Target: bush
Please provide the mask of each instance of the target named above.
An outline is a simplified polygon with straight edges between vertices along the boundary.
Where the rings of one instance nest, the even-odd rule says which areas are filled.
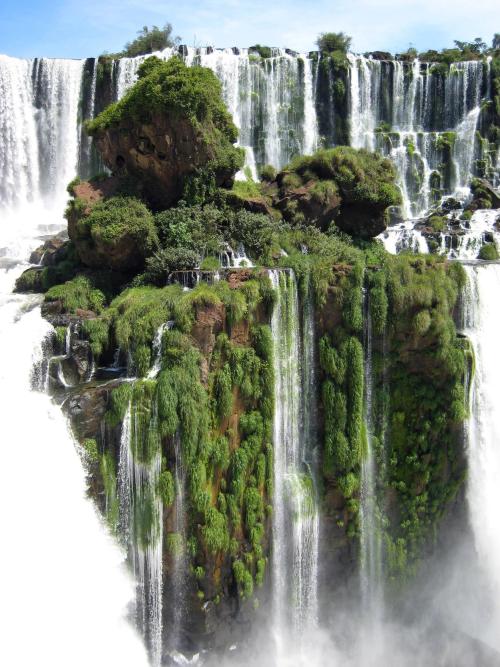
[[[336,33],[332,32],[324,32],[319,35],[316,41],[319,51],[323,54],[329,54],[336,51],[346,54],[350,47],[352,38],[341,32]]]
[[[167,23],[161,28],[154,26],[150,28],[144,26],[138,33],[138,37],[132,41],[127,43],[122,52],[118,55],[124,57],[133,57],[163,50],[166,48],[175,46],[179,41],[178,37],[172,38],[172,25]]]
[[[396,173],[393,164],[387,159],[363,149],[358,150],[350,147],[341,146],[331,149],[322,149],[310,156],[295,157],[287,168],[287,174],[283,182],[284,187],[288,187],[286,180],[294,175],[299,176],[299,184],[314,177],[320,180],[334,182],[338,187],[344,202],[375,206],[383,209],[401,203],[401,195],[395,183]]]
[[[175,499],[175,485],[173,477],[170,471],[166,470],[160,474],[159,483],[159,493],[162,500],[165,506],[168,507],[172,505]]]
[[[160,286],[166,284],[168,275],[174,271],[186,271],[195,269],[199,263],[199,257],[195,251],[185,248],[171,248],[169,249],[162,249],[156,252],[146,260],[146,264],[145,279],[153,284]]]
[[[430,228],[435,232],[441,232],[445,229],[447,222],[446,218],[441,216],[432,216],[427,223]]]
[[[95,464],[99,462],[99,456],[97,444],[95,439],[85,439],[82,444],[86,457],[89,463]]]
[[[270,165],[265,165],[260,168],[260,177],[262,181],[273,182],[276,178],[277,172],[274,166]]]
[[[272,57],[272,51],[271,47],[265,46],[259,45],[261,44],[257,44],[250,47],[249,47],[248,51],[251,53],[256,53],[262,58],[266,59]]]
[[[97,203],[91,210],[89,215],[85,217],[83,223],[90,231],[91,235],[95,242],[100,242],[106,246],[112,246],[120,242],[125,237],[132,239],[143,256],[150,252],[157,242],[157,237],[152,215],[145,205],[137,199],[132,197],[118,196]]]
[[[189,67],[178,56],[163,62],[156,58],[148,59],[141,65],[139,80],[119,102],[111,105],[85,126],[91,135],[124,121],[150,122],[156,114],[171,114],[177,117],[181,114],[202,130],[201,123],[207,128],[212,125],[211,143],[217,142],[228,150],[228,159],[232,155],[237,163],[235,171],[241,166],[241,153],[231,145],[237,141],[237,131],[232,119],[223,102],[221,85],[215,74],[210,69],[197,66]]]
[[[78,309],[92,311],[99,314],[105,305],[105,299],[104,295],[100,290],[94,289],[90,280],[84,276],[78,276],[72,280],[60,285],[55,286],[50,288],[45,295],[45,302],[60,301],[63,312],[73,313]]]
[[[481,248],[479,252],[478,258],[482,260],[491,261],[499,259],[499,254],[496,245],[493,243],[485,243]]]

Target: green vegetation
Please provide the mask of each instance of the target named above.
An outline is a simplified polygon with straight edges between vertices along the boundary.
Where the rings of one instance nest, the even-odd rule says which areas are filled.
[[[499,259],[499,255],[497,247],[494,243],[485,243],[481,248],[478,255],[479,259],[486,260],[490,261]]]
[[[45,301],[50,302],[59,301],[62,312],[75,313],[78,309],[92,311],[98,314],[101,312],[105,304],[105,297],[102,291],[94,288],[90,279],[81,275],[67,282],[50,288],[45,295]]]
[[[155,26],[150,27],[144,26],[138,33],[138,37],[126,44],[122,52],[118,53],[118,57],[134,57],[147,54],[167,48],[176,46],[180,40],[178,37],[172,38],[172,27],[170,23],[166,23],[162,28]]]
[[[267,46],[263,46],[259,44],[251,46],[248,50],[251,54],[254,53],[258,54],[261,58],[266,59],[272,57],[272,48]]]
[[[119,102],[111,105],[87,125],[87,130],[91,135],[124,121],[132,121],[140,123],[150,122],[156,114],[170,114],[188,118],[199,131],[212,131],[211,143],[217,142],[229,149],[226,143],[233,144],[237,138],[237,131],[222,100],[221,85],[215,74],[210,69],[194,66],[188,68],[180,58],[175,57],[163,62],[155,57],[150,57],[139,67],[139,80]],[[233,160],[239,169],[239,153],[235,148],[233,155]]]
[[[347,53],[350,47],[352,39],[343,32],[336,33],[332,32],[324,32],[319,35],[316,41],[320,53],[325,54],[331,54],[335,52],[339,52],[345,54]]]
[[[287,169],[300,177],[302,184],[311,177],[326,181],[331,180],[337,184],[344,201],[349,202],[361,202],[368,205],[379,206],[383,208],[400,203],[400,194],[395,183],[395,172],[392,163],[386,159],[362,149],[358,150],[348,147],[338,147],[331,149],[323,149],[311,156],[298,157],[293,160]]]

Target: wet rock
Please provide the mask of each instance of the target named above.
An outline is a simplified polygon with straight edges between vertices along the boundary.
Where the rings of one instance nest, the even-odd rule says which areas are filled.
[[[70,418],[75,429],[81,439],[90,438],[96,438],[100,437],[103,420],[107,409],[111,391],[120,384],[120,380],[116,380],[100,385],[86,385],[72,390],[63,405],[63,409],[66,415]]]

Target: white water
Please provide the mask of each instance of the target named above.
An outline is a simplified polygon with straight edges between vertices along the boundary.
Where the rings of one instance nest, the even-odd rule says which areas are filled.
[[[310,472],[304,468],[305,459],[304,438],[301,434],[302,404],[302,390],[300,376],[300,348],[298,299],[295,275],[290,271],[272,270],[270,277],[277,296],[271,322],[274,346],[275,396],[275,411],[273,425],[274,467],[272,564],[273,614],[272,620],[277,664],[285,664],[291,641],[296,650],[298,662],[305,659],[305,646],[301,638],[305,640],[308,628],[314,627],[317,619],[317,562],[318,520],[314,484]]]
[[[409,67],[398,61],[392,62],[390,71],[389,64],[349,54],[349,91],[350,144],[357,148],[376,149],[391,158],[395,164],[403,200],[403,213],[405,218],[421,217],[432,205],[430,179],[432,172],[440,173],[444,180],[443,153],[440,147],[441,133],[445,131],[457,132],[451,153],[453,171],[450,182],[445,187],[450,194],[465,192],[470,179],[475,151],[475,134],[479,117],[483,82],[483,62],[476,61],[453,64],[445,81],[444,92],[435,88],[430,64],[422,63],[416,58]],[[390,126],[390,133],[376,132],[382,121]],[[442,104],[442,117],[433,119],[438,104]]]
[[[272,164],[279,168],[288,163],[293,154],[307,154],[313,152],[318,143],[318,135],[311,60],[304,55],[293,56],[280,49],[273,49],[273,57],[261,61],[243,48],[237,54],[233,49],[189,48],[185,60],[188,65],[201,65],[214,71],[222,83],[223,98],[239,131],[239,144],[246,149],[247,164],[255,180],[257,174],[255,165]],[[121,98],[136,80],[138,67],[144,58],[122,58],[117,65],[117,99]],[[171,48],[154,55],[168,60],[174,53]],[[301,99],[302,110],[298,109],[294,102]],[[299,69],[302,64],[303,70],[302,76]]]
[[[475,211],[469,221],[463,221],[458,218],[464,212],[460,209],[447,216],[448,220],[453,223],[453,232],[446,230],[438,234],[439,242],[438,253],[451,259],[473,260],[478,258],[479,251],[484,244],[494,242],[500,249],[500,234],[498,227],[500,220],[500,211],[496,209],[482,209]],[[429,249],[426,239],[420,230],[415,228],[412,220],[388,227],[379,237],[386,250],[393,254],[408,250],[418,253],[428,253]]]
[[[4,575],[2,588],[3,624],[0,663],[14,667],[32,667],[40,665],[87,667],[91,664],[102,667],[114,664],[137,667],[148,665],[142,643],[126,619],[127,607],[133,595],[132,583],[124,570],[123,554],[104,527],[86,493],[85,474],[66,420],[46,395],[31,390],[32,363],[41,361],[45,338],[53,329],[41,318],[38,298],[11,294],[15,279],[26,266],[30,251],[40,244],[41,236],[61,229],[66,182],[74,175],[78,144],[77,111],[82,64],[75,61],[23,61],[0,57],[0,395],[2,399],[2,463],[6,472],[0,488],[1,523],[4,542],[0,557],[0,568]],[[36,108],[33,81],[44,82]],[[38,378],[37,386],[45,387],[44,377]]]
[[[469,472],[467,497],[476,550],[480,567],[484,574],[488,585],[484,592],[487,596],[482,605],[483,614],[488,618],[481,627],[482,639],[500,651],[500,636],[498,632],[500,625],[500,534],[498,516],[500,505],[500,411],[497,403],[500,392],[500,367],[498,351],[498,335],[500,324],[498,297],[500,289],[500,264],[465,266],[469,280],[464,301],[464,330],[474,346],[476,371],[472,387],[471,413],[468,436],[468,458]]]
[[[373,621],[380,616],[382,609],[382,577],[381,534],[378,526],[376,489],[377,471],[373,441],[374,430],[373,413],[373,371],[372,328],[368,294],[365,294],[364,373],[364,422],[366,434],[366,450],[364,454],[361,469],[361,501],[360,512],[361,534],[360,538],[361,546],[361,588],[363,611]]]
[[[142,418],[137,414],[135,404],[129,403],[122,425],[118,474],[120,518],[120,529],[126,540],[130,560],[137,584],[136,607],[136,622],[147,642],[153,667],[160,665],[162,653],[162,560],[163,538],[163,506],[157,490],[161,468],[161,455],[160,446],[150,462],[140,462],[137,451],[143,448],[142,440],[149,437],[149,427],[155,434],[154,413],[150,418],[150,425],[143,429],[138,421]],[[150,527],[145,531],[143,527],[143,521],[151,521]],[[145,545],[141,541],[141,535],[148,541]]]
[[[153,357],[153,364],[148,374],[148,379],[155,379],[161,369],[162,355],[163,346],[162,345],[164,331],[171,329],[174,323],[173,321],[167,321],[159,326],[154,338],[152,347]]]

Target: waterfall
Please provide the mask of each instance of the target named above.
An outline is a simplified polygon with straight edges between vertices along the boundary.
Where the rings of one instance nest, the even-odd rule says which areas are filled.
[[[317,483],[318,475],[318,433],[317,429],[318,415],[317,395],[318,381],[317,374],[315,308],[313,292],[309,276],[306,294],[303,301],[302,350],[302,452],[302,459],[308,472],[311,476],[313,497],[313,515],[309,517],[310,525],[306,527],[307,539],[305,547],[308,552],[310,570],[305,578],[306,585],[302,591],[304,598],[303,606],[304,612],[302,622],[310,627],[316,625],[318,621],[318,592],[317,588],[319,543],[319,516]]]
[[[287,635],[287,631],[300,634],[315,623],[317,611],[317,560],[318,518],[314,480],[306,458],[304,433],[300,431],[303,417],[300,357],[300,329],[297,287],[294,272],[286,270],[272,270],[270,276],[277,298],[272,318],[271,326],[274,343],[275,411],[273,427],[274,465],[273,535],[272,552],[273,621],[278,663],[282,660],[288,640],[297,640],[297,634]],[[311,412],[307,423],[311,423]]]
[[[390,68],[383,62],[349,54],[349,104],[350,144],[357,148],[376,149],[391,158],[395,164],[403,200],[403,213],[406,218],[420,217],[431,207],[432,201],[431,174],[438,173],[442,183],[443,194],[464,193],[472,174],[475,149],[475,134],[480,113],[481,95],[483,88],[483,62],[477,61],[453,64],[444,80],[444,92],[440,87],[430,65],[415,59],[412,63],[392,62]],[[451,155],[445,154],[449,143]]]
[[[162,345],[164,332],[171,329],[174,325],[174,321],[167,321],[159,326],[154,338],[152,347],[153,357],[153,365],[148,374],[148,379],[153,379],[157,376],[161,369],[162,353],[163,348]]]
[[[272,57],[263,59],[249,53],[247,49],[221,49],[203,48],[195,49],[190,47],[185,50],[185,60],[188,65],[200,65],[211,69],[221,81],[224,100],[240,133],[238,144],[245,148],[247,155],[247,165],[256,179],[257,173],[254,165],[272,164],[279,168],[288,163],[293,155],[313,152],[318,143],[318,137],[311,60],[304,55],[293,56],[280,49],[274,49]],[[116,96],[119,100],[136,80],[138,67],[145,57],[119,59]],[[153,54],[167,60],[175,54],[173,48]]]
[[[147,642],[153,667],[160,665],[162,652],[162,579],[163,523],[162,503],[158,493],[158,486],[161,467],[161,447],[156,431],[155,408],[153,404],[147,425],[144,424],[144,415],[139,413],[140,408],[131,400],[127,409],[122,425],[118,473],[120,518],[121,532],[126,541],[130,560],[137,584],[136,609],[136,621]],[[151,447],[156,451],[150,452]]]
[[[498,525],[498,509],[500,505],[500,452],[498,445],[500,438],[500,412],[498,408],[498,397],[500,393],[500,367],[498,361],[498,317],[497,296],[500,289],[500,264],[466,266],[468,282],[464,297],[463,323],[464,331],[473,344],[475,355],[475,377],[472,384],[471,401],[471,413],[468,431],[468,466],[469,470],[467,495],[470,517],[479,564],[487,583],[483,589],[488,598],[481,606],[486,619],[481,625],[482,638],[500,651],[498,631],[500,620],[500,531]]]
[[[78,151],[78,109],[83,65],[83,61],[37,59],[33,60],[21,60],[0,55],[0,207],[11,209],[42,199],[47,206],[61,202],[61,193],[74,175]],[[58,194],[58,202],[53,201]]]
[[[365,446],[361,469],[361,502],[360,513],[361,535],[361,587],[363,611],[369,615],[372,620],[381,613],[382,601],[382,546],[377,511],[377,469],[373,444],[374,429],[373,384],[373,366],[372,327],[368,292],[364,291],[364,298],[364,414]]]
[[[27,259],[41,237],[63,226],[62,215],[66,182],[74,175],[77,159],[78,131],[77,114],[82,64],[76,61],[27,61],[0,56],[0,279],[0,391],[2,398],[2,463],[8,472],[0,488],[0,497],[5,544],[1,559],[3,573],[2,602],[9,615],[0,647],[0,663],[8,665],[41,665],[86,667],[90,664],[116,664],[138,667],[148,665],[141,641],[126,619],[126,609],[133,595],[133,586],[123,567],[123,554],[107,532],[87,497],[85,473],[71,431],[60,409],[43,392],[47,384],[47,355],[55,332],[40,314],[40,297],[12,294],[15,280],[28,265]],[[32,383],[33,364],[40,372]]]
[[[184,466],[180,434],[176,433],[174,437],[174,447],[175,463],[174,476],[176,496],[175,501],[175,509],[174,530],[176,534],[182,538],[181,549],[176,549],[173,555],[174,567],[172,582],[172,588],[173,622],[170,634],[170,642],[173,649],[178,650],[181,645],[181,634],[185,611],[185,596],[187,569],[186,552],[186,508],[185,504],[186,484],[186,475]]]

